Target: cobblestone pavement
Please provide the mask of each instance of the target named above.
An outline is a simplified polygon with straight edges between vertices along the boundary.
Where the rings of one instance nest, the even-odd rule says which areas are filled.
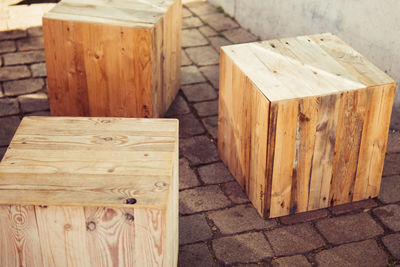
[[[180,241],[179,266],[386,266],[400,266],[400,132],[391,132],[386,159],[380,196],[376,199],[274,219],[262,220],[218,156],[216,147],[218,102],[218,51],[220,46],[234,43],[254,41],[258,38],[242,28],[233,20],[212,5],[202,2],[185,3],[183,14],[182,88],[166,116],[180,118]],[[49,115],[46,91],[46,73],[44,61],[42,32],[40,27],[32,27],[25,30],[6,31],[0,32],[0,159],[4,153],[21,118],[30,115]]]

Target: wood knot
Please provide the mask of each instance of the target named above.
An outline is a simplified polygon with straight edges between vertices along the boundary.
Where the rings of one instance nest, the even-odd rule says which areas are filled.
[[[166,182],[162,181],[159,181],[155,183],[154,186],[155,186],[157,190],[163,190],[168,184]]]
[[[272,43],[270,44],[272,48],[276,48],[276,46]]]
[[[299,120],[303,122],[306,121],[308,121],[306,122],[310,121],[310,118],[305,115],[305,114],[300,112],[299,115]]]
[[[65,224],[64,226],[64,230],[67,231],[73,230],[72,229],[72,225],[70,224]]]
[[[132,205],[136,203],[138,201],[134,198],[129,198],[125,200],[125,203],[128,204]]]
[[[87,223],[86,226],[87,231],[94,231],[96,228],[96,223],[92,221],[91,221]]]
[[[104,123],[111,123],[111,120],[104,119],[106,120],[102,120],[99,122]]]
[[[114,139],[111,137],[104,137],[103,140],[109,142],[107,141],[111,141]]]

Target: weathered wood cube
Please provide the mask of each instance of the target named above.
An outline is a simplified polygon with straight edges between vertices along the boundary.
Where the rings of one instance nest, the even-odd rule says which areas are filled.
[[[178,250],[178,124],[175,119],[92,118],[52,117],[24,117],[0,165],[0,266],[94,266],[176,266]]]
[[[328,207],[350,202],[376,197],[379,193],[395,87],[393,80],[337,37],[331,34],[315,35],[228,46],[221,48],[218,136],[218,145],[220,156],[241,185],[260,214],[264,218],[275,217]]]
[[[65,116],[103,116],[126,117],[162,117],[178,92],[180,85],[182,5],[180,0],[74,0],[63,0],[43,16],[43,29],[47,71],[49,97],[51,114]]]

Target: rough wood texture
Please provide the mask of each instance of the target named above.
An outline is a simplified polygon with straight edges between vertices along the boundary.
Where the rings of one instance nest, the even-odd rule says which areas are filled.
[[[221,48],[218,146],[220,156],[241,185],[260,214],[264,218],[281,216],[376,197],[379,192],[395,86],[394,81],[362,56],[334,35],[330,34],[315,35],[228,46]]]
[[[162,117],[175,97],[180,85],[181,39],[181,17],[182,7],[181,0],[168,0],[164,1],[154,0],[91,0],[87,1],[63,0],[43,17],[43,30],[44,34],[50,108],[52,115],[71,116],[153,117]]]
[[[0,266],[168,266],[176,266],[178,250],[178,124],[175,119],[89,118],[58,117],[24,117],[0,165],[0,262]],[[131,199],[136,199],[136,204],[127,204]]]

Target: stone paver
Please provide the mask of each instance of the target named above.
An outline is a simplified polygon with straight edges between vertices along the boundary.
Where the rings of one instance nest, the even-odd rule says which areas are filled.
[[[7,148],[5,147],[0,147],[0,161],[1,161],[3,157],[6,152]]]
[[[386,153],[400,153],[400,131],[390,131],[389,133],[387,147]]]
[[[207,15],[202,17],[203,20],[207,23],[213,28],[218,31],[226,30],[234,28],[239,27],[239,26],[235,21],[228,17],[227,18],[224,14],[218,13],[213,14]]]
[[[391,254],[399,260],[400,260],[400,233],[396,233],[398,234],[393,234],[385,236],[382,238],[382,242],[391,253]]]
[[[217,52],[210,46],[203,46],[205,47],[201,47],[187,48],[185,51],[190,59],[196,64],[200,66],[218,64],[219,62],[219,57]]]
[[[387,262],[387,257],[382,249],[378,247],[378,246],[374,240],[368,240],[360,242],[347,244],[336,247],[326,250],[320,252],[316,254],[315,259],[319,266],[334,267],[339,266],[343,267],[366,266],[377,267],[386,266]]]
[[[381,187],[378,199],[384,203],[386,204],[391,203],[399,202],[400,200],[400,176],[393,176],[389,177],[385,177],[383,178],[382,179]]]
[[[386,206],[385,206],[374,209],[373,212],[385,225],[393,231],[400,231],[400,205],[391,204]]]
[[[196,165],[210,163],[218,160],[219,159],[216,147],[206,136],[196,136],[194,137],[180,140],[180,151],[192,164]]]
[[[231,234],[238,233],[251,230],[270,229],[277,225],[274,220],[263,220],[259,215],[253,206],[249,204],[244,205],[239,205],[232,208],[227,209],[218,211],[209,212],[207,215],[209,219],[213,220],[214,223],[219,229],[222,234]]]
[[[186,53],[185,53],[183,49],[181,52],[181,66],[185,66],[193,64],[192,63],[192,62],[188,57]]]
[[[18,116],[12,116],[8,117],[0,118],[0,126],[1,124],[0,131],[0,146],[8,146],[18,126],[19,126],[20,120]]]
[[[218,114],[218,101],[209,101],[205,102],[197,103],[193,105],[196,110],[198,115],[202,117],[216,115]]]
[[[207,245],[203,243],[199,243],[201,244],[195,244],[191,245],[181,246],[179,250],[178,265],[179,267],[196,266],[211,266],[209,267],[216,266],[209,252]]]
[[[204,216],[200,214],[196,214],[198,215],[181,216],[179,220],[179,241],[180,245],[182,245],[206,240],[212,238],[212,233],[210,228],[208,225],[206,220]]]
[[[262,233],[256,232],[232,236],[231,236],[213,240],[212,245],[216,255],[217,259],[221,260],[228,264],[236,262],[253,262],[261,260],[273,256],[273,252],[271,248]]]
[[[39,78],[37,79],[25,79],[6,82],[3,83],[3,88],[6,96],[15,96],[19,95],[32,93],[40,90],[44,88],[44,83],[43,79]]]
[[[368,209],[370,209],[377,206],[377,204],[374,200],[370,199],[366,199],[368,200],[364,200],[345,204],[336,206],[329,208],[334,215],[339,215],[350,212],[359,212]]]
[[[14,53],[5,54],[3,55],[4,65],[9,65],[28,64],[33,63],[42,62],[45,60],[44,53],[44,51],[39,50],[37,51],[30,51]]]
[[[196,15],[198,16],[208,14],[216,13],[216,7],[205,2],[193,2],[189,3],[186,3],[185,6],[192,12]]]
[[[198,27],[203,25],[203,23],[199,18],[195,17],[186,17],[188,18],[183,18],[182,23],[182,27],[183,29],[192,28]]]
[[[34,38],[29,38],[21,39],[17,40],[17,46],[19,51],[39,50],[43,49],[44,43],[43,37],[32,37]]]
[[[28,112],[32,112],[44,110],[49,109],[49,104],[47,95],[44,93],[38,93],[34,94],[31,94],[19,96],[18,99],[21,105],[21,108],[24,113]]]
[[[245,193],[243,191],[239,184],[235,181],[233,182],[226,183],[222,185],[222,190],[224,191],[225,195],[227,195],[230,200],[235,203],[238,204],[249,202],[249,200]]]
[[[392,154],[386,154],[383,171],[383,176],[391,176],[400,174],[400,163],[399,165],[400,159],[400,153],[396,153]]]
[[[218,136],[218,118],[217,116],[213,116],[211,117],[207,117],[202,119],[203,123],[207,130],[214,139],[216,139]]]
[[[226,38],[233,43],[244,43],[253,42],[258,40],[258,37],[249,32],[242,28],[236,28],[238,29],[233,29],[225,31],[223,33]]]
[[[201,184],[200,183],[195,174],[193,170],[190,168],[189,163],[186,158],[183,158],[179,159],[179,189],[184,189],[197,186]]]
[[[35,63],[37,64],[32,64],[30,67],[32,72],[32,76],[35,77],[46,77],[47,75],[46,68],[46,64],[44,63]]]
[[[15,115],[19,113],[19,109],[18,102],[15,98],[4,98],[0,99],[0,108],[1,106],[0,112],[0,116],[4,116]]]
[[[325,243],[323,240],[310,224],[306,223],[304,224],[299,224],[276,229],[266,232],[266,235],[271,244],[276,256],[282,256],[305,253],[325,245]]]
[[[166,117],[172,117],[189,113],[190,111],[190,110],[187,103],[182,97],[178,95],[173,102],[166,113]]]
[[[12,30],[8,31],[0,31],[0,40],[6,40],[22,38],[27,36],[27,32],[22,30]]]
[[[272,261],[271,263],[272,267],[290,267],[294,266],[299,267],[309,267],[313,266],[307,261],[307,258],[302,255],[294,255],[296,256],[291,256],[278,258],[273,260]]]
[[[26,78],[31,76],[31,74],[27,66],[10,66],[8,67],[4,67],[0,68],[0,82],[3,81],[15,80],[20,79]]]
[[[180,192],[179,201],[179,212],[182,214],[189,214],[211,210],[224,208],[231,204],[227,197],[224,195],[219,186],[213,185],[207,186],[199,187],[192,189],[188,189]]]
[[[5,53],[12,52],[16,51],[16,45],[14,41],[12,40],[8,40],[6,41],[0,41],[0,53]]]
[[[179,137],[184,138],[196,135],[203,134],[205,131],[202,125],[199,120],[196,119],[192,113],[181,115],[176,117],[179,119]]]
[[[233,181],[234,179],[230,172],[229,171],[223,163],[216,163],[212,164],[199,167],[198,170],[201,180],[206,184],[215,184]]]
[[[190,84],[195,83],[206,82],[206,80],[202,75],[197,67],[193,66],[187,66],[181,68],[182,77],[181,80],[181,85]],[[0,77],[1,79],[1,75]]]
[[[214,36],[216,37],[210,37],[209,40],[211,44],[214,48],[215,49],[219,52],[220,51],[220,47],[225,46],[233,44],[232,43],[223,37],[219,36]]]
[[[187,29],[182,31],[182,47],[190,47],[206,45],[208,44],[208,40],[201,34],[199,30],[195,29]]]
[[[199,31],[203,34],[208,37],[215,36],[217,35],[217,32],[215,30],[208,26],[203,26],[199,28]]]
[[[329,213],[327,209],[322,209],[313,211],[305,212],[304,212],[292,215],[280,217],[280,219],[281,223],[286,224],[291,224],[302,223],[307,222],[326,217],[330,214]]]
[[[215,99],[217,98],[217,94],[213,87],[211,86],[207,83],[201,83],[199,84],[184,86],[183,85],[182,90],[186,97],[190,102],[196,102]]]
[[[360,213],[353,215],[349,215],[321,220],[316,223],[316,226],[321,233],[330,243],[336,244],[340,244],[350,242],[358,241],[367,239],[372,238],[378,235],[383,234],[384,231],[380,225],[376,222],[374,220],[369,214],[365,213]]]
[[[217,90],[219,87],[219,66],[217,65],[214,66],[205,66],[200,68],[200,70],[203,74]]]
[[[40,26],[36,26],[38,27],[31,27],[27,29],[27,31],[28,35],[32,37],[43,36],[43,34],[42,27]]]

